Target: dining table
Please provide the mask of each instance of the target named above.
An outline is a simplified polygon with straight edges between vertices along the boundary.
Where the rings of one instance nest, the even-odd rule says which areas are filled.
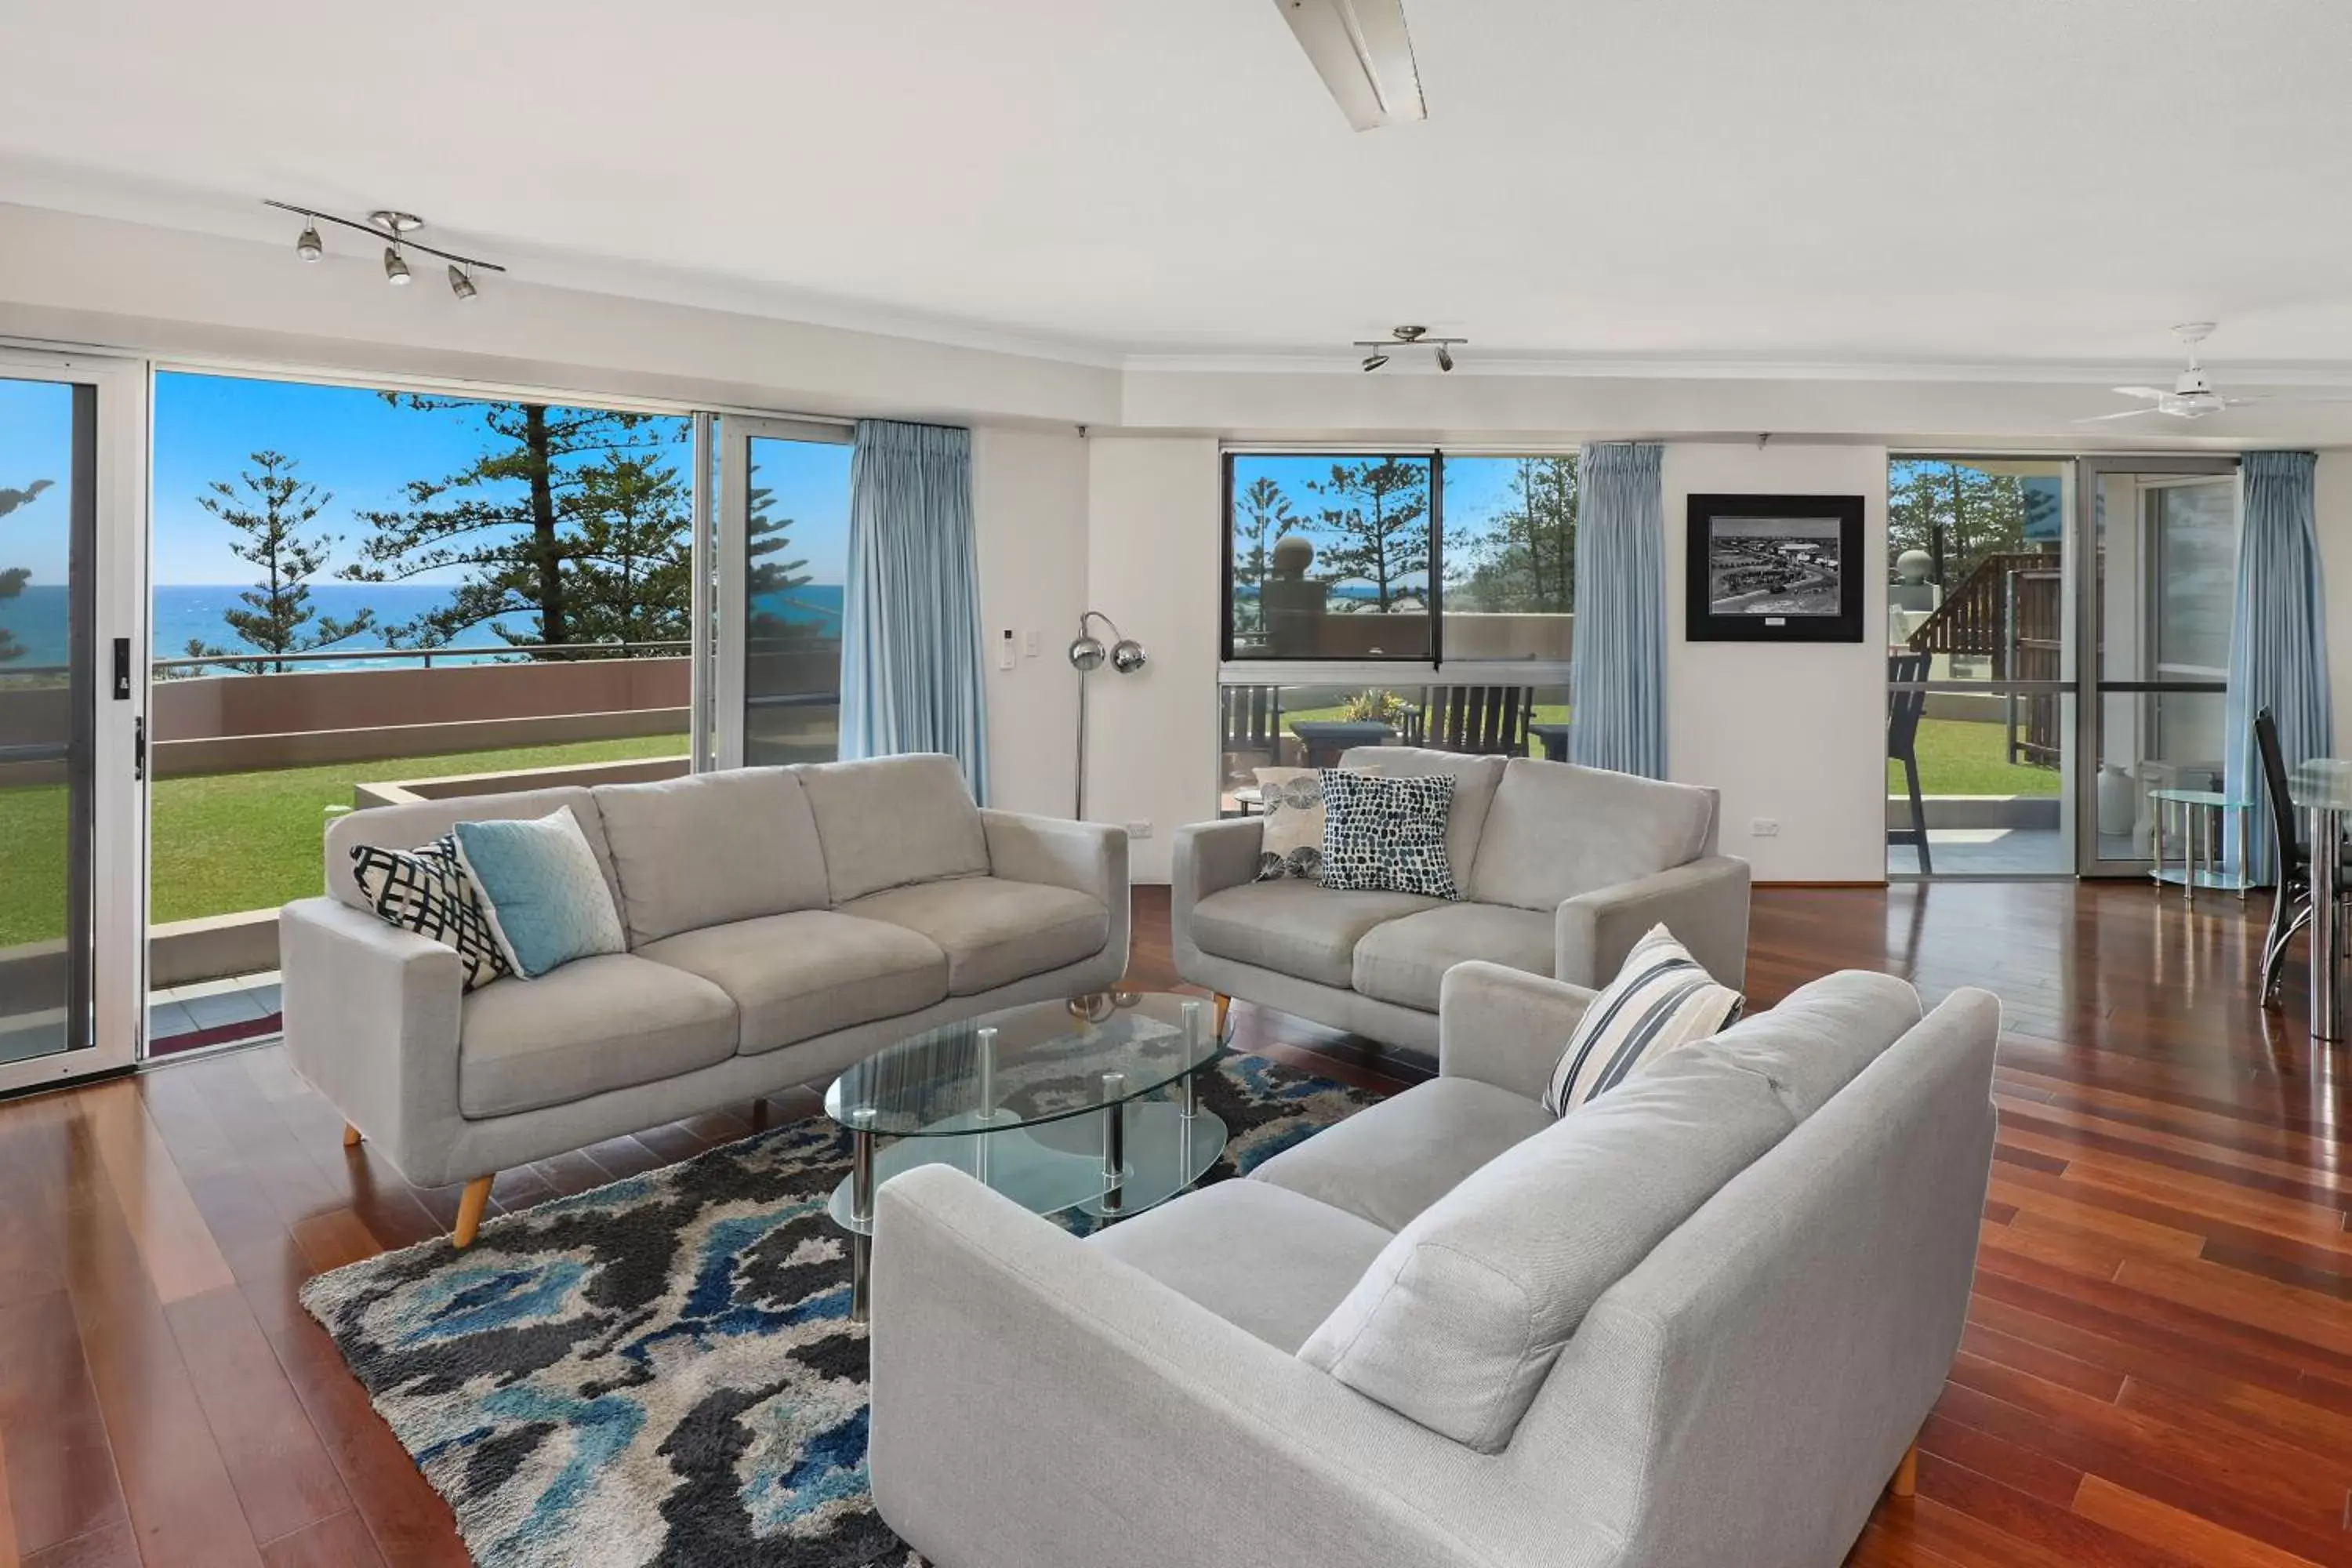
[[[2352,760],[2317,758],[2297,764],[2289,774],[2289,796],[2302,815],[2310,854],[2309,997],[2310,1032],[2316,1040],[2334,1042],[2346,1037],[2341,969],[2345,944],[2344,910],[2334,895],[2341,881],[2345,861],[2345,832],[2352,813]]]

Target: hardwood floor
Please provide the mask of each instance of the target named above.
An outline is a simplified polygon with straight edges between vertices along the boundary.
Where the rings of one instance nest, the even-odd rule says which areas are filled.
[[[1759,892],[1748,986],[1760,1005],[1828,969],[1862,965],[1911,975],[1931,1000],[1965,983],[1999,993],[2007,1020],[1997,1087],[2003,1119],[1968,1337],[1921,1445],[1916,1499],[1883,1501],[1850,1561],[1855,1565],[2097,1564],[2118,1568],[2352,1563],[2352,1173],[2347,1159],[2347,1057],[2307,1047],[2293,968],[2287,1015],[2263,1016],[2251,1002],[2263,909],[2214,898],[2191,912],[2140,886],[2038,883]],[[462,1563],[447,1510],[417,1475],[294,1294],[310,1273],[447,1230],[459,1190],[415,1190],[367,1145],[343,1148],[341,1118],[294,1076],[275,1047],[163,1067],[137,1078],[0,1106],[0,1559],[49,1567]],[[498,1178],[490,1205],[500,1212],[685,1157],[751,1131],[751,1106],[616,1139]],[[1423,1073],[1361,1042],[1241,1005],[1237,1043],[1361,1082],[1395,1087]],[[1170,984],[1164,892],[1139,895],[1136,984]],[[766,1119],[812,1114],[816,1100],[803,1089],[768,1101]]]

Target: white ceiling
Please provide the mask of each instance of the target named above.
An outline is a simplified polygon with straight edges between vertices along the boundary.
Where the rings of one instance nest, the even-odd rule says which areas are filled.
[[[2168,363],[2171,321],[2217,318],[2215,366],[2352,369],[2352,6],[2327,0],[1407,0],[1431,116],[1426,124],[1349,132],[1269,0],[561,0],[397,5],[82,0],[5,5],[0,24],[0,197],[293,237],[255,198],[422,211],[451,244],[512,258],[519,275],[734,302],[905,331],[1007,334],[1084,353],[1238,354],[1328,350],[1404,320],[1468,335],[1476,356],[1797,364]]]

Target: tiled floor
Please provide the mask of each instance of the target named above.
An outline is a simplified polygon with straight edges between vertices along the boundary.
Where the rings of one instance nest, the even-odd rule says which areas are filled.
[[[152,991],[150,995],[149,1054],[159,1056],[230,1041],[253,1039],[279,1031],[279,975],[274,971],[214,980]]]

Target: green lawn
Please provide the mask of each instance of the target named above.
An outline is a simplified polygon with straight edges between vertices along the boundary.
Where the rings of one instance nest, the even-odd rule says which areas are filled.
[[[152,920],[163,922],[275,906],[318,890],[322,883],[321,837],[328,805],[351,805],[354,784],[684,754],[685,737],[667,735],[158,780],[152,792]],[[63,931],[65,792],[59,784],[0,791],[0,946],[58,937]]]
[[[2055,768],[2011,764],[2006,760],[2005,730],[2002,724],[1924,718],[1919,725],[1916,748],[1922,794],[1932,795],[2057,795],[2061,775]],[[1889,761],[1888,784],[1890,796],[1906,794],[1902,767]]]

